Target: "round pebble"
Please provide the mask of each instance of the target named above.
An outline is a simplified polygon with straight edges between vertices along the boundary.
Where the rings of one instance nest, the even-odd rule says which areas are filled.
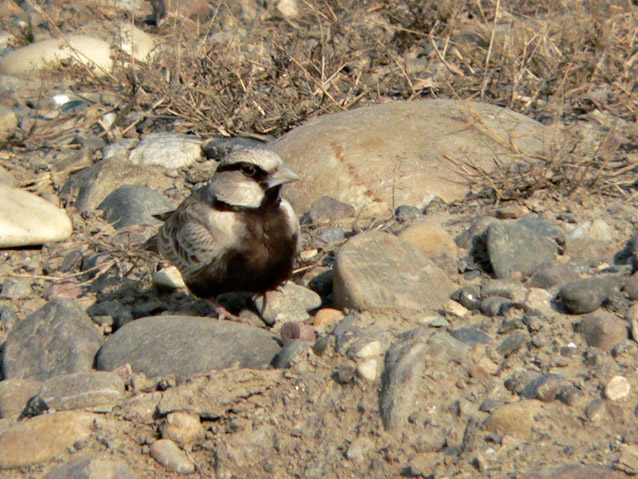
[[[188,457],[185,452],[180,449],[171,439],[161,439],[156,441],[151,445],[150,450],[151,456],[159,463],[170,470],[182,474],[189,474],[195,471],[193,462]]]
[[[356,372],[357,376],[369,382],[373,382],[377,380],[378,374],[378,361],[375,359],[368,359],[357,366]]]
[[[631,386],[627,379],[623,376],[617,375],[610,380],[605,387],[604,392],[606,398],[612,401],[618,401],[627,398],[629,395],[631,390]]]

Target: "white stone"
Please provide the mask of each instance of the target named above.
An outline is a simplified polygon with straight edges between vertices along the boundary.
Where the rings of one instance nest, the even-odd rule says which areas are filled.
[[[152,276],[152,280],[153,284],[157,287],[169,289],[180,289],[186,287],[185,283],[178,269],[174,266],[170,266],[156,272]]]
[[[128,161],[133,164],[146,166],[153,165],[160,166],[169,169],[173,169],[187,167],[199,160],[202,156],[201,145],[201,139],[194,136],[165,132],[148,134],[129,154]]]
[[[378,361],[375,359],[368,359],[357,366],[356,374],[363,379],[369,382],[373,382],[376,381],[378,374]]]
[[[604,392],[606,398],[610,400],[615,401],[621,400],[627,398],[629,395],[631,390],[631,386],[627,379],[623,376],[617,375],[612,378],[605,387]]]
[[[16,49],[0,59],[0,74],[20,76],[30,75],[34,71],[40,70],[52,66],[57,66],[69,60],[74,60],[90,67],[97,75],[103,75],[111,71],[112,65],[110,45],[101,39],[82,35],[70,35],[62,39],[47,39]]]
[[[362,347],[356,352],[356,358],[361,359],[369,358],[373,356],[377,356],[381,354],[382,348],[381,341],[375,340],[366,344]]]
[[[151,35],[136,27],[135,25],[126,23],[118,27],[114,33],[112,43],[116,46],[136,60],[143,62],[152,59],[157,50],[157,44],[155,40]]]
[[[65,212],[47,201],[29,192],[0,183],[0,202],[3,206],[0,210],[0,248],[25,246],[42,244],[46,242],[60,241],[69,238],[72,232],[72,223]]]

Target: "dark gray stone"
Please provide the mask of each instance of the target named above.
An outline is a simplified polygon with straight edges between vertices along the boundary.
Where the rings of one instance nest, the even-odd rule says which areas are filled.
[[[400,222],[404,222],[414,220],[420,217],[422,214],[421,210],[417,207],[409,205],[401,205],[395,209],[395,218]]]
[[[116,229],[135,224],[158,224],[161,222],[152,215],[163,213],[174,209],[174,205],[161,194],[147,187],[136,185],[125,185],[111,192],[97,208],[104,212],[104,218],[115,225]]]
[[[452,337],[462,342],[471,346],[474,346],[478,344],[486,344],[491,342],[492,338],[488,335],[482,331],[478,329],[470,327],[465,327],[454,330],[450,333]]]
[[[475,310],[480,308],[481,304],[481,296],[480,287],[476,285],[468,285],[463,287],[458,290],[453,294],[452,298],[458,301],[462,305],[466,308],[470,310]]]
[[[560,228],[555,223],[541,218],[537,215],[532,214],[523,217],[517,221],[518,224],[527,228],[537,233],[552,239],[559,239],[564,236]]]
[[[516,273],[527,275],[533,272],[540,264],[554,261],[557,250],[557,244],[548,237],[514,221],[500,221],[491,224],[487,231],[487,249],[491,265],[497,278],[509,278]]]
[[[561,285],[573,281],[578,280],[578,267],[571,263],[549,263],[542,265],[535,271],[528,284],[533,287],[548,289],[554,286]]]
[[[72,299],[56,298],[14,326],[8,337],[3,350],[3,370],[6,378],[25,378],[43,380],[62,374],[89,371],[93,365],[95,354],[102,344],[102,336],[88,315],[77,306]]]
[[[480,304],[480,309],[483,314],[490,317],[493,317],[505,314],[510,308],[516,304],[509,299],[498,296],[490,296],[482,300]]]
[[[518,350],[525,344],[526,340],[526,335],[520,332],[514,332],[505,338],[499,345],[497,350],[502,356],[507,357],[514,352]]]
[[[615,275],[602,276],[582,279],[568,283],[560,290],[558,297],[563,304],[567,312],[574,314],[580,314],[592,312],[601,306],[608,297],[617,291],[622,282],[622,277]]]
[[[408,417],[415,407],[414,401],[419,389],[419,383],[425,369],[425,362],[427,354],[427,349],[422,337],[409,341],[401,341],[392,345],[385,354],[384,369],[381,378],[381,386],[379,394],[379,411],[386,430],[399,430],[407,423]]]
[[[274,358],[271,365],[276,368],[288,368],[292,365],[292,361],[298,356],[311,347],[311,343],[307,341],[299,339],[294,339],[287,342],[278,354]]]
[[[329,222],[354,216],[355,212],[355,208],[351,205],[337,200],[328,196],[322,196],[313,203],[308,213],[311,223],[316,224],[324,222]]]
[[[205,317],[181,316],[170,316],[166,315],[138,319],[122,327],[107,340],[97,355],[97,368],[103,370],[112,370],[126,363],[130,364],[134,372],[142,372],[149,377],[165,376],[173,373],[180,382],[199,372],[236,366],[243,368],[267,368],[281,349],[275,336],[264,330],[255,327],[228,321],[219,321]]]
[[[593,346],[606,351],[610,351],[620,342],[628,337],[628,328],[629,324],[610,313],[601,310],[601,312],[593,313],[584,318],[577,326],[577,330],[583,337],[589,346]]]

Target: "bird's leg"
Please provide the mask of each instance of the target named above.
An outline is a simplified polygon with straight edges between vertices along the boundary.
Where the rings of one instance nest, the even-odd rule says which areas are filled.
[[[240,316],[233,314],[229,311],[223,306],[215,300],[208,298],[207,300],[214,308],[218,318],[218,320],[227,320],[241,323],[246,324],[250,324],[250,321]]]

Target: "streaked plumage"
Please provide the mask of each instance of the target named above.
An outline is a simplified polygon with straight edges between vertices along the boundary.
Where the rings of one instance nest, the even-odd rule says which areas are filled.
[[[158,250],[179,269],[188,287],[194,295],[213,301],[222,317],[228,314],[214,301],[217,295],[227,292],[243,291],[261,293],[274,289],[290,277],[299,236],[299,224],[291,205],[279,195],[282,184],[297,180],[298,176],[284,164],[278,155],[267,150],[257,149],[237,149],[220,162],[210,183],[194,192],[167,218],[158,235]]]

